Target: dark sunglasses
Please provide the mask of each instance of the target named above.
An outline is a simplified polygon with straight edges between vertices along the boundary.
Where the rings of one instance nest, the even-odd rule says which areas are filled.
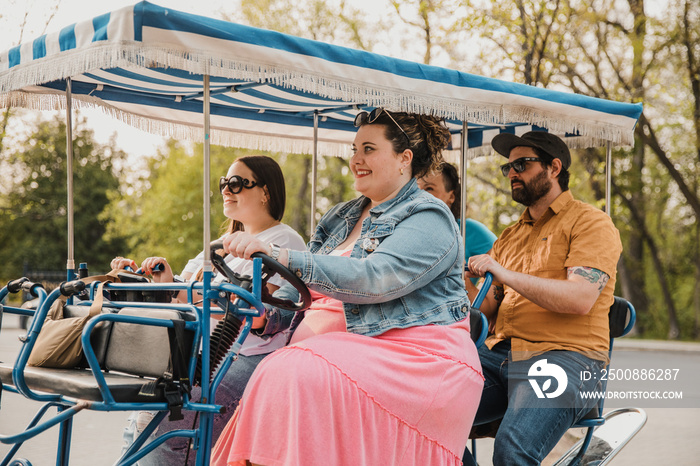
[[[504,177],[507,177],[509,173],[511,168],[517,173],[521,173],[526,170],[527,167],[526,162],[531,161],[537,161],[541,162],[541,159],[536,157],[523,157],[512,162],[504,164],[500,166],[501,171]]]
[[[243,188],[250,189],[257,186],[257,183],[255,182],[237,175],[234,175],[228,178],[222,176],[219,181],[219,188],[222,195],[224,190],[227,187],[232,194],[239,194]]]
[[[378,107],[371,111],[372,112],[363,111],[357,114],[354,121],[354,126],[359,127],[366,123],[371,124],[375,122],[382,112],[386,114],[392,121],[401,131],[406,138],[409,144],[411,143],[410,138],[405,131],[388,111],[381,107]]]

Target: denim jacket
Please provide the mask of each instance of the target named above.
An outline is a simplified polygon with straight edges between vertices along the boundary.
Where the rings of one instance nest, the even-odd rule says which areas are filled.
[[[417,187],[417,182],[413,179],[400,190],[396,197],[371,209],[369,217],[364,220],[360,237],[354,245],[350,258],[327,255],[344,241],[353,229],[369,199],[363,196],[335,206],[320,221],[308,245],[308,251],[289,251],[289,268],[307,284],[309,288],[343,302],[348,332],[371,336],[377,335],[391,329],[430,324],[450,324],[464,319],[468,315],[469,303],[462,279],[463,246],[452,215],[444,203]],[[299,294],[288,284],[275,292],[275,296],[296,300]],[[291,325],[292,331],[303,318],[303,313],[297,313]]]

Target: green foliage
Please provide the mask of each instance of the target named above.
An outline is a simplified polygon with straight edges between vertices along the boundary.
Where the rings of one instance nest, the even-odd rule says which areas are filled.
[[[6,150],[4,160],[10,168],[11,176],[4,176],[4,188],[0,194],[0,259],[3,278],[16,278],[22,275],[24,267],[34,270],[65,270],[67,258],[67,226],[66,149],[65,126],[60,117],[47,121],[38,121],[26,142],[18,148]],[[126,154],[94,143],[93,134],[79,124],[74,132],[74,190],[75,262],[86,262],[95,267],[102,267],[125,246],[121,236],[104,237],[107,222],[101,215],[111,195],[119,186],[119,174],[115,168]]]

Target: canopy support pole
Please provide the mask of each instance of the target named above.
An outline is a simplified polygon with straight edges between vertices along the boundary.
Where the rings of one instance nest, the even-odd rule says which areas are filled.
[[[606,178],[605,187],[605,212],[611,217],[611,194],[612,172],[612,152],[611,145],[610,141],[606,141],[606,169],[605,174]]]
[[[73,170],[73,163],[74,157],[73,148],[72,113],[72,83],[71,78],[66,78],[66,144],[67,174],[67,233],[68,245],[66,269],[67,269],[67,279],[71,281],[74,277],[75,268],[74,235],[74,229]]]
[[[461,186],[460,199],[461,201],[460,206],[461,210],[460,215],[460,232],[462,239],[462,244],[465,244],[466,238],[466,222],[467,200],[467,163],[468,137],[468,122],[463,120],[462,127],[460,148],[461,146],[460,155],[460,170]],[[462,259],[464,262],[464,257]]]
[[[316,195],[317,183],[318,144],[318,125],[319,113],[317,109],[314,113],[313,150],[312,158],[311,203],[309,223],[309,236],[311,237],[315,229],[315,216],[317,199]]]
[[[212,276],[212,269],[210,249],[210,157],[210,75],[203,75],[203,111],[204,117],[203,128],[204,132],[203,153],[203,245],[204,256],[203,263],[202,292],[203,296],[202,315],[202,353],[209,356],[210,309],[209,294]],[[201,385],[203,400],[206,398],[205,402],[209,402],[209,390],[210,382],[208,377],[202,377]],[[208,357],[202,356],[202,374],[210,374],[210,362]],[[205,422],[204,418],[199,422]]]
[[[211,237],[210,226],[210,144],[210,79],[209,75],[203,75],[203,109],[204,119],[203,166],[203,243],[204,258],[203,263],[203,272],[212,272],[210,250]]]
[[[212,267],[210,251],[211,234],[210,229],[211,220],[210,195],[210,75],[203,75],[203,131],[204,135],[203,148],[203,247],[204,254],[203,261],[202,293],[203,297],[201,329],[202,339],[202,371],[201,384],[202,402],[208,403],[214,398],[214,394],[210,393],[211,382],[207,374],[210,374],[210,366],[211,362],[209,358],[210,350],[210,298],[212,275]],[[197,453],[197,464],[209,465],[209,457],[202,452],[210,450],[212,438],[211,433],[213,422],[212,414],[202,412],[200,422],[203,427],[201,431],[200,449]]]

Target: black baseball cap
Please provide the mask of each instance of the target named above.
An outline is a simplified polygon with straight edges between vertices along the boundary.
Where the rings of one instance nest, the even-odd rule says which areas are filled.
[[[556,135],[542,131],[531,131],[519,136],[508,133],[502,133],[494,137],[491,142],[492,147],[500,154],[506,158],[510,158],[510,153],[513,148],[522,146],[538,148],[548,154],[552,159],[556,158],[561,160],[564,169],[568,169],[571,164],[571,157],[569,149],[565,142]]]

